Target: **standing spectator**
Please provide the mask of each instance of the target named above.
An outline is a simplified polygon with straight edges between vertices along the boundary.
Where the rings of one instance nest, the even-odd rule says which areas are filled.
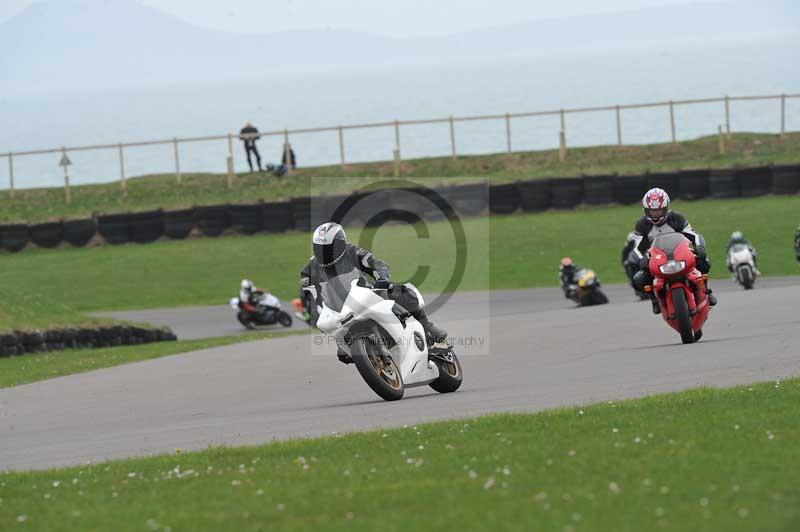
[[[255,156],[259,171],[262,171],[261,158],[256,146],[256,142],[260,137],[258,130],[249,122],[240,130],[240,139],[243,141],[249,167],[251,172],[253,172],[253,166],[251,158],[251,151]]]
[[[284,143],[283,151],[281,161],[282,166],[286,167],[288,166],[287,159],[287,150],[290,154],[291,166],[292,169],[296,169],[296,159],[294,151],[289,143]]]

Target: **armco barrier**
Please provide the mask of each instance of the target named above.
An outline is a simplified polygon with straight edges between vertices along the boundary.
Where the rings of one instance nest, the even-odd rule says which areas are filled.
[[[640,175],[628,175],[626,176],[617,176],[614,180],[614,197],[617,203],[624,205],[633,204],[641,202],[642,198],[648,189],[647,177]]]
[[[683,170],[678,172],[678,184],[679,192],[677,197],[688,200],[701,199],[707,197],[709,193],[709,170]]]
[[[774,165],[771,167],[772,181],[772,192],[775,194],[794,194],[800,192],[800,164],[792,165]]]
[[[92,218],[87,219],[71,220],[65,220],[63,224],[64,234],[64,240],[73,246],[78,247],[83,247],[96,236],[97,230],[96,221]]]
[[[230,225],[230,220],[228,214],[228,205],[218,205],[214,206],[198,206],[194,207],[194,220],[196,226],[204,236],[213,237],[220,236]]]
[[[521,181],[516,184],[517,191],[519,196],[519,202],[522,209],[527,212],[543,211],[549,209],[552,205],[551,180],[547,179],[534,179],[532,180]]]
[[[287,202],[270,202],[262,204],[263,229],[267,232],[272,233],[283,232],[292,229],[294,226],[292,218],[292,212],[291,203]]]
[[[160,239],[164,234],[165,228],[163,211],[159,209],[154,211],[140,212],[131,214],[129,220],[130,241],[137,243],[148,243]]]
[[[716,169],[710,171],[709,180],[709,196],[712,198],[732,198],[739,197],[740,193],[739,186],[739,181],[733,169]]]
[[[647,184],[647,190],[654,188],[660,188],[666,191],[670,197],[678,197],[679,193],[679,174],[676,172],[655,172],[653,173],[646,173],[645,176]]]
[[[11,224],[9,225],[0,225],[0,244],[5,251],[14,252],[18,252],[25,248],[29,241],[29,233],[28,226],[24,224]]]
[[[583,179],[583,195],[584,203],[591,205],[607,205],[615,202],[614,195],[614,182],[616,175],[598,175],[596,176],[585,176]]]
[[[556,178],[551,180],[552,207],[558,209],[567,209],[572,208],[582,203],[584,198],[583,178]]]
[[[167,329],[151,329],[133,326],[120,325],[106,327],[88,328],[72,328],[7,332],[0,334],[0,357],[15,356],[30,353],[38,353],[68,349],[97,348],[140,344],[161,341],[173,341],[177,339],[173,332]]]
[[[97,222],[98,232],[106,242],[116,245],[123,244],[130,242],[130,223],[131,215],[126,213],[120,214],[102,215],[98,217]]]
[[[736,175],[739,181],[741,197],[754,197],[768,194],[771,190],[771,185],[772,173],[769,166],[763,166],[759,167],[741,168],[736,169]]]
[[[33,243],[40,247],[47,248],[52,248],[56,247],[63,241],[64,235],[64,226],[63,222],[52,222],[32,225],[29,228],[30,238]]]
[[[508,183],[510,184],[493,185],[489,187],[489,204],[490,212],[496,214],[511,214],[519,208],[521,203],[520,196],[520,192],[518,188],[518,183]]]
[[[194,227],[194,209],[186,209],[175,211],[167,211],[163,213],[164,225],[164,232],[166,236],[172,239],[184,239],[188,237]]]
[[[488,187],[486,182],[460,185],[445,188],[440,191],[445,200],[451,205],[459,215],[469,216],[473,216],[481,214],[485,212],[488,206]]]
[[[263,214],[263,209],[261,204],[250,204],[248,205],[230,205],[228,214],[230,219],[230,227],[236,232],[240,234],[251,235],[263,230],[264,225]]]

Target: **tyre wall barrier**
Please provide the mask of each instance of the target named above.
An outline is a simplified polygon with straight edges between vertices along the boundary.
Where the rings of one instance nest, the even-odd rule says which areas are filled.
[[[359,193],[353,194],[347,202],[341,206],[342,210],[347,210],[344,220],[345,225],[355,225],[360,224],[372,227],[379,226],[391,219],[391,201],[392,189],[378,189],[367,193]]]
[[[195,225],[201,232],[204,236],[213,237],[219,236],[230,227],[230,220],[228,215],[229,205],[216,205],[214,206],[198,206],[194,207],[194,217]]]
[[[30,353],[38,353],[68,349],[82,349],[112,347],[123,345],[135,345],[163,341],[174,341],[178,339],[170,329],[152,329],[140,327],[123,325],[110,326],[93,328],[71,328],[6,332],[0,334],[0,357],[15,356]]]
[[[716,169],[710,171],[709,178],[709,197],[718,199],[739,197],[740,194],[739,181],[733,169]]]
[[[533,212],[547,210],[552,206],[552,192],[550,179],[535,179],[517,182],[516,187],[519,198],[519,203],[522,209],[527,212]]]
[[[551,180],[552,207],[558,209],[566,209],[573,208],[582,203],[584,198],[584,178],[556,178]]]
[[[64,226],[63,222],[53,222],[49,223],[35,224],[29,227],[30,240],[39,247],[48,248],[53,248],[58,246],[64,239]]]
[[[684,170],[678,172],[678,179],[679,197],[688,200],[701,199],[707,197],[709,193],[709,170],[705,169],[697,170]]]
[[[263,229],[267,232],[272,233],[288,231],[294,227],[292,216],[292,207],[290,202],[270,202],[261,204],[262,211]]]
[[[521,204],[520,192],[518,188],[518,183],[508,183],[510,184],[493,185],[489,187],[489,204],[490,212],[496,214],[510,214],[517,210]]]
[[[130,242],[130,223],[131,215],[127,213],[123,214],[102,215],[97,218],[97,231],[103,238],[107,242],[114,245],[124,244]]]
[[[584,176],[583,181],[583,195],[584,203],[591,205],[607,205],[615,202],[614,187],[614,183],[616,174],[608,175]]]
[[[87,219],[69,220],[63,221],[64,240],[74,247],[83,247],[97,235],[97,226],[96,221],[92,218]]]
[[[792,165],[774,165],[771,167],[772,181],[772,192],[776,194],[794,194],[800,192],[800,164]]]
[[[163,236],[165,231],[164,213],[161,209],[153,211],[134,213],[130,215],[129,220],[130,241],[138,243],[149,243],[157,240]]]
[[[263,216],[264,212],[261,204],[251,204],[249,205],[230,205],[228,213],[230,220],[230,227],[239,234],[250,235],[254,234],[263,230],[264,226]]]
[[[10,224],[8,225],[0,225],[0,244],[5,251],[14,252],[18,252],[25,248],[29,241],[29,233],[28,226],[24,224]]]
[[[645,174],[647,185],[647,190],[654,188],[660,188],[666,191],[669,196],[677,198],[679,195],[679,174],[676,172],[655,172]],[[643,191],[642,198],[643,196],[646,191]]]
[[[163,213],[164,225],[164,232],[167,237],[174,239],[184,239],[188,237],[194,227],[195,222],[194,209],[187,209],[175,211],[167,211]]]
[[[647,177],[642,175],[628,175],[624,176],[617,176],[614,180],[614,197],[617,203],[625,205],[640,203],[644,195],[648,189],[648,184]]]
[[[466,184],[441,189],[440,193],[446,201],[450,204],[459,215],[466,216],[476,216],[485,212],[488,207],[488,186],[486,182]]]
[[[301,197],[299,198],[292,198],[290,204],[291,204],[292,222],[293,227],[297,230],[307,232],[312,230],[311,213],[311,197]]]
[[[772,174],[770,166],[759,166],[761,167],[740,168],[736,169],[736,175],[739,180],[740,192],[741,197],[753,197],[765,195],[771,192],[772,185]]]

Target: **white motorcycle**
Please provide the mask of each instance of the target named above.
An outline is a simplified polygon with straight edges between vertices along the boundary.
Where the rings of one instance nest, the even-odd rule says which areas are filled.
[[[462,371],[460,363],[452,349],[434,349],[429,351],[424,330],[419,322],[393,301],[386,298],[386,291],[360,286],[358,276],[343,275],[340,279],[326,282],[322,289],[323,306],[317,322],[318,329],[334,338],[338,347],[351,357],[361,376],[376,394],[388,401],[402,399],[406,387],[428,386],[441,393],[455,392],[462,384]],[[421,305],[425,305],[421,295],[413,285],[407,284],[416,293]]]
[[[749,248],[746,244],[734,244],[728,252],[728,262],[738,283],[746,289],[752,289],[758,274],[752,254]]]

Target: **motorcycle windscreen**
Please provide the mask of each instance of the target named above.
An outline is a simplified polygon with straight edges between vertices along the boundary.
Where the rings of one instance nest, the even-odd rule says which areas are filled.
[[[747,251],[749,251],[749,249],[746,244],[734,244],[731,249],[731,252],[736,253]]]
[[[659,234],[654,240],[651,247],[657,248],[665,252],[668,259],[674,259],[674,251],[684,242],[689,241],[683,234],[675,232],[670,233]]]
[[[350,290],[352,281],[356,279],[361,281],[362,275],[359,269],[354,267],[350,270],[342,272],[336,272],[320,282],[321,294],[322,301],[327,307],[336,312],[341,312]]]

